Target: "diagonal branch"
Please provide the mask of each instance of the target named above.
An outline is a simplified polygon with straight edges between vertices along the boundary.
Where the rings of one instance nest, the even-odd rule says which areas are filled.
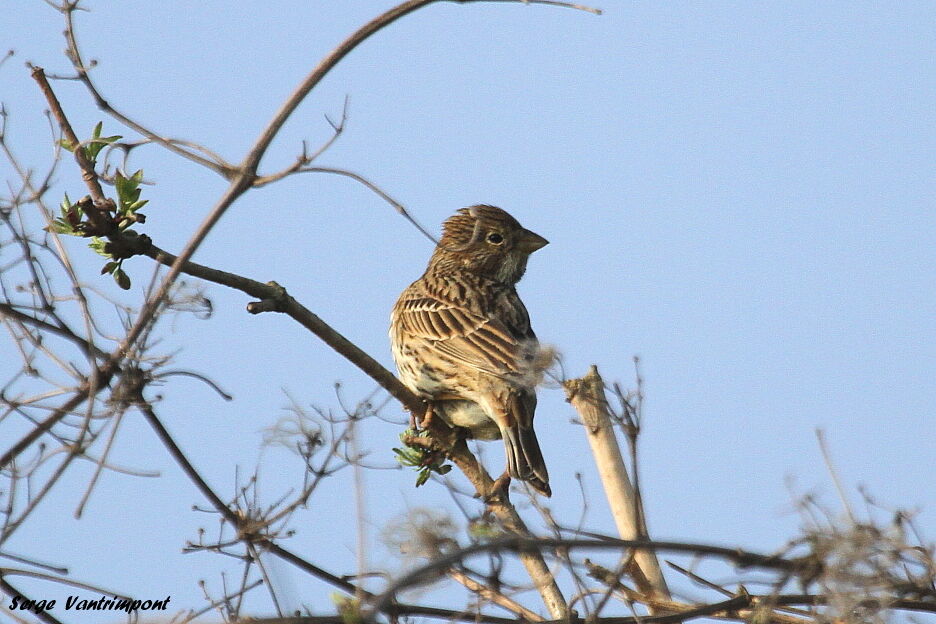
[[[78,139],[47,79],[44,70],[40,67],[31,67],[31,75],[38,84],[47,102],[54,117],[60,126],[65,140],[72,146],[74,155],[82,174],[82,179],[89,188],[92,199],[97,203],[103,203],[107,201],[93,166],[83,150],[78,147],[81,143]]]

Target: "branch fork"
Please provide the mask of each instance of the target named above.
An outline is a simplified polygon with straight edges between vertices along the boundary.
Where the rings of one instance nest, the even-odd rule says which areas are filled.
[[[246,309],[248,313],[256,315],[265,312],[285,312],[289,309],[289,302],[296,303],[294,299],[288,294],[285,288],[274,281],[270,281],[265,284],[269,291],[269,295],[259,301],[251,302],[247,304]]]

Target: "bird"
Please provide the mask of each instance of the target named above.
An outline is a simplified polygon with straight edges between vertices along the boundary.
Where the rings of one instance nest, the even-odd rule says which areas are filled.
[[[467,437],[483,440],[504,439],[506,470],[495,482],[494,492],[505,491],[512,477],[524,481],[545,497],[552,496],[546,465],[533,427],[537,386],[551,357],[539,344],[531,327],[529,315],[515,288],[525,273],[529,255],[548,244],[545,238],[527,229],[502,208],[481,204],[460,209],[443,222],[443,233],[422,276],[404,290],[391,311],[390,336],[392,352],[402,383],[429,403],[427,417],[436,412],[451,426],[467,429]]]

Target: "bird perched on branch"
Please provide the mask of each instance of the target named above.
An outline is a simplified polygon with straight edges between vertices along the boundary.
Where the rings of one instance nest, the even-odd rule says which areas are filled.
[[[451,425],[467,429],[470,437],[483,440],[504,439],[507,468],[495,487],[506,488],[511,477],[525,481],[544,496],[551,496],[548,474],[533,427],[536,399],[535,388],[552,355],[545,358],[531,327],[528,313],[514,287],[524,274],[529,255],[549,243],[546,239],[522,227],[519,222],[505,211],[494,206],[478,205],[461,209],[443,223],[443,234],[422,277],[405,289],[392,309],[390,333],[393,355],[402,382],[429,403],[428,418],[433,410]]]

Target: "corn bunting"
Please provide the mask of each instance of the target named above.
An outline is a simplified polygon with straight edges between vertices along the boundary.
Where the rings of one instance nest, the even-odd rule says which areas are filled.
[[[461,209],[443,223],[443,235],[422,277],[405,289],[392,309],[390,333],[393,355],[403,383],[426,400],[449,425],[466,428],[470,437],[483,440],[504,439],[507,467],[496,487],[506,487],[511,477],[526,481],[544,496],[551,496],[546,468],[533,427],[536,400],[535,388],[543,369],[540,350],[526,310],[514,287],[524,273],[529,255],[549,242],[521,226],[513,217],[501,209],[483,204]]]

